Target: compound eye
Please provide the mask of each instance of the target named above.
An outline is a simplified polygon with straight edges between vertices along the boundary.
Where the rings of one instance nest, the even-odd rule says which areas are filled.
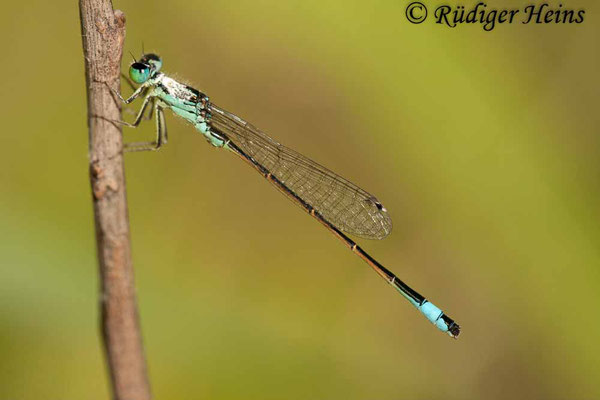
[[[136,62],[131,65],[129,71],[130,78],[136,83],[141,84],[145,82],[149,79],[150,75],[150,66],[147,64]]]

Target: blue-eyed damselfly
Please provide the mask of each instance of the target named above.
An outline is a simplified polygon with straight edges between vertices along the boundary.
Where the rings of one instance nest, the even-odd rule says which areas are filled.
[[[129,70],[129,78],[140,85],[128,99],[116,95],[127,105],[143,94],[143,103],[133,123],[119,122],[129,127],[137,127],[145,115],[146,108],[150,106],[150,114],[155,113],[157,139],[153,142],[133,143],[124,146],[127,151],[156,150],[168,141],[163,109],[169,109],[193,125],[213,146],[229,150],[247,162],[277,188],[333,233],[399,292],[431,322],[442,331],[455,338],[460,334],[460,328],[458,324],[374,259],[345,234],[351,234],[370,239],[384,239],[391,231],[392,223],[387,211],[376,198],[352,183],[313,161],[282,145],[244,120],[212,103],[205,94],[168,76],[161,71],[162,59],[155,54],[144,54],[140,59],[132,63]]]

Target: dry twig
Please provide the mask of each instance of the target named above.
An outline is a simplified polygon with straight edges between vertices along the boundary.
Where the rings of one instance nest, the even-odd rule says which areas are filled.
[[[112,385],[113,398],[117,400],[149,400],[151,396],[147,374],[135,294],[132,263],[122,148],[122,133],[120,127],[109,121],[120,120],[120,108],[109,88],[119,89],[120,64],[125,33],[125,17],[122,12],[113,10],[110,0],[79,0],[85,62],[88,108],[89,148],[90,176],[93,198],[101,290],[102,333]]]

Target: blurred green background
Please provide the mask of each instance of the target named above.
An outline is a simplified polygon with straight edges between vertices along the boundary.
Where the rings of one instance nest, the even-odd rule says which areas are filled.
[[[498,399],[502,398],[587,399],[600,398],[600,329],[599,128],[599,5],[591,1],[564,1],[566,7],[587,9],[581,25],[509,25],[485,33],[479,25],[449,28],[432,24],[410,25],[404,17],[405,1],[173,1],[115,2],[127,15],[126,51],[139,55],[142,46],[163,56],[165,70],[206,92],[215,103],[240,115],[281,141],[331,168],[376,195],[390,211],[396,227],[386,241],[359,241],[361,246],[455,318],[464,329],[456,342],[431,326],[363,262],[232,154],[212,148],[194,129],[168,113],[170,144],[158,153],[127,154],[126,165],[136,283],[154,398],[276,399]],[[98,330],[98,278],[87,157],[86,97],[77,2],[5,2],[0,30],[3,39],[0,170],[0,399],[106,399],[110,394]],[[153,137],[152,122],[137,131],[125,131],[127,142]]]

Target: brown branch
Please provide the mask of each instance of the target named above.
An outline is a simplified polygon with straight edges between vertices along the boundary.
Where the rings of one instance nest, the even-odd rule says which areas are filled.
[[[120,127],[110,120],[120,120],[120,104],[116,102],[109,88],[119,89],[120,64],[125,33],[125,15],[118,10],[113,11],[110,0],[79,0],[87,88],[90,176],[93,199],[101,289],[102,334],[112,386],[113,399],[118,400],[147,400],[151,398],[136,302],[131,252],[122,147],[122,133]]]

